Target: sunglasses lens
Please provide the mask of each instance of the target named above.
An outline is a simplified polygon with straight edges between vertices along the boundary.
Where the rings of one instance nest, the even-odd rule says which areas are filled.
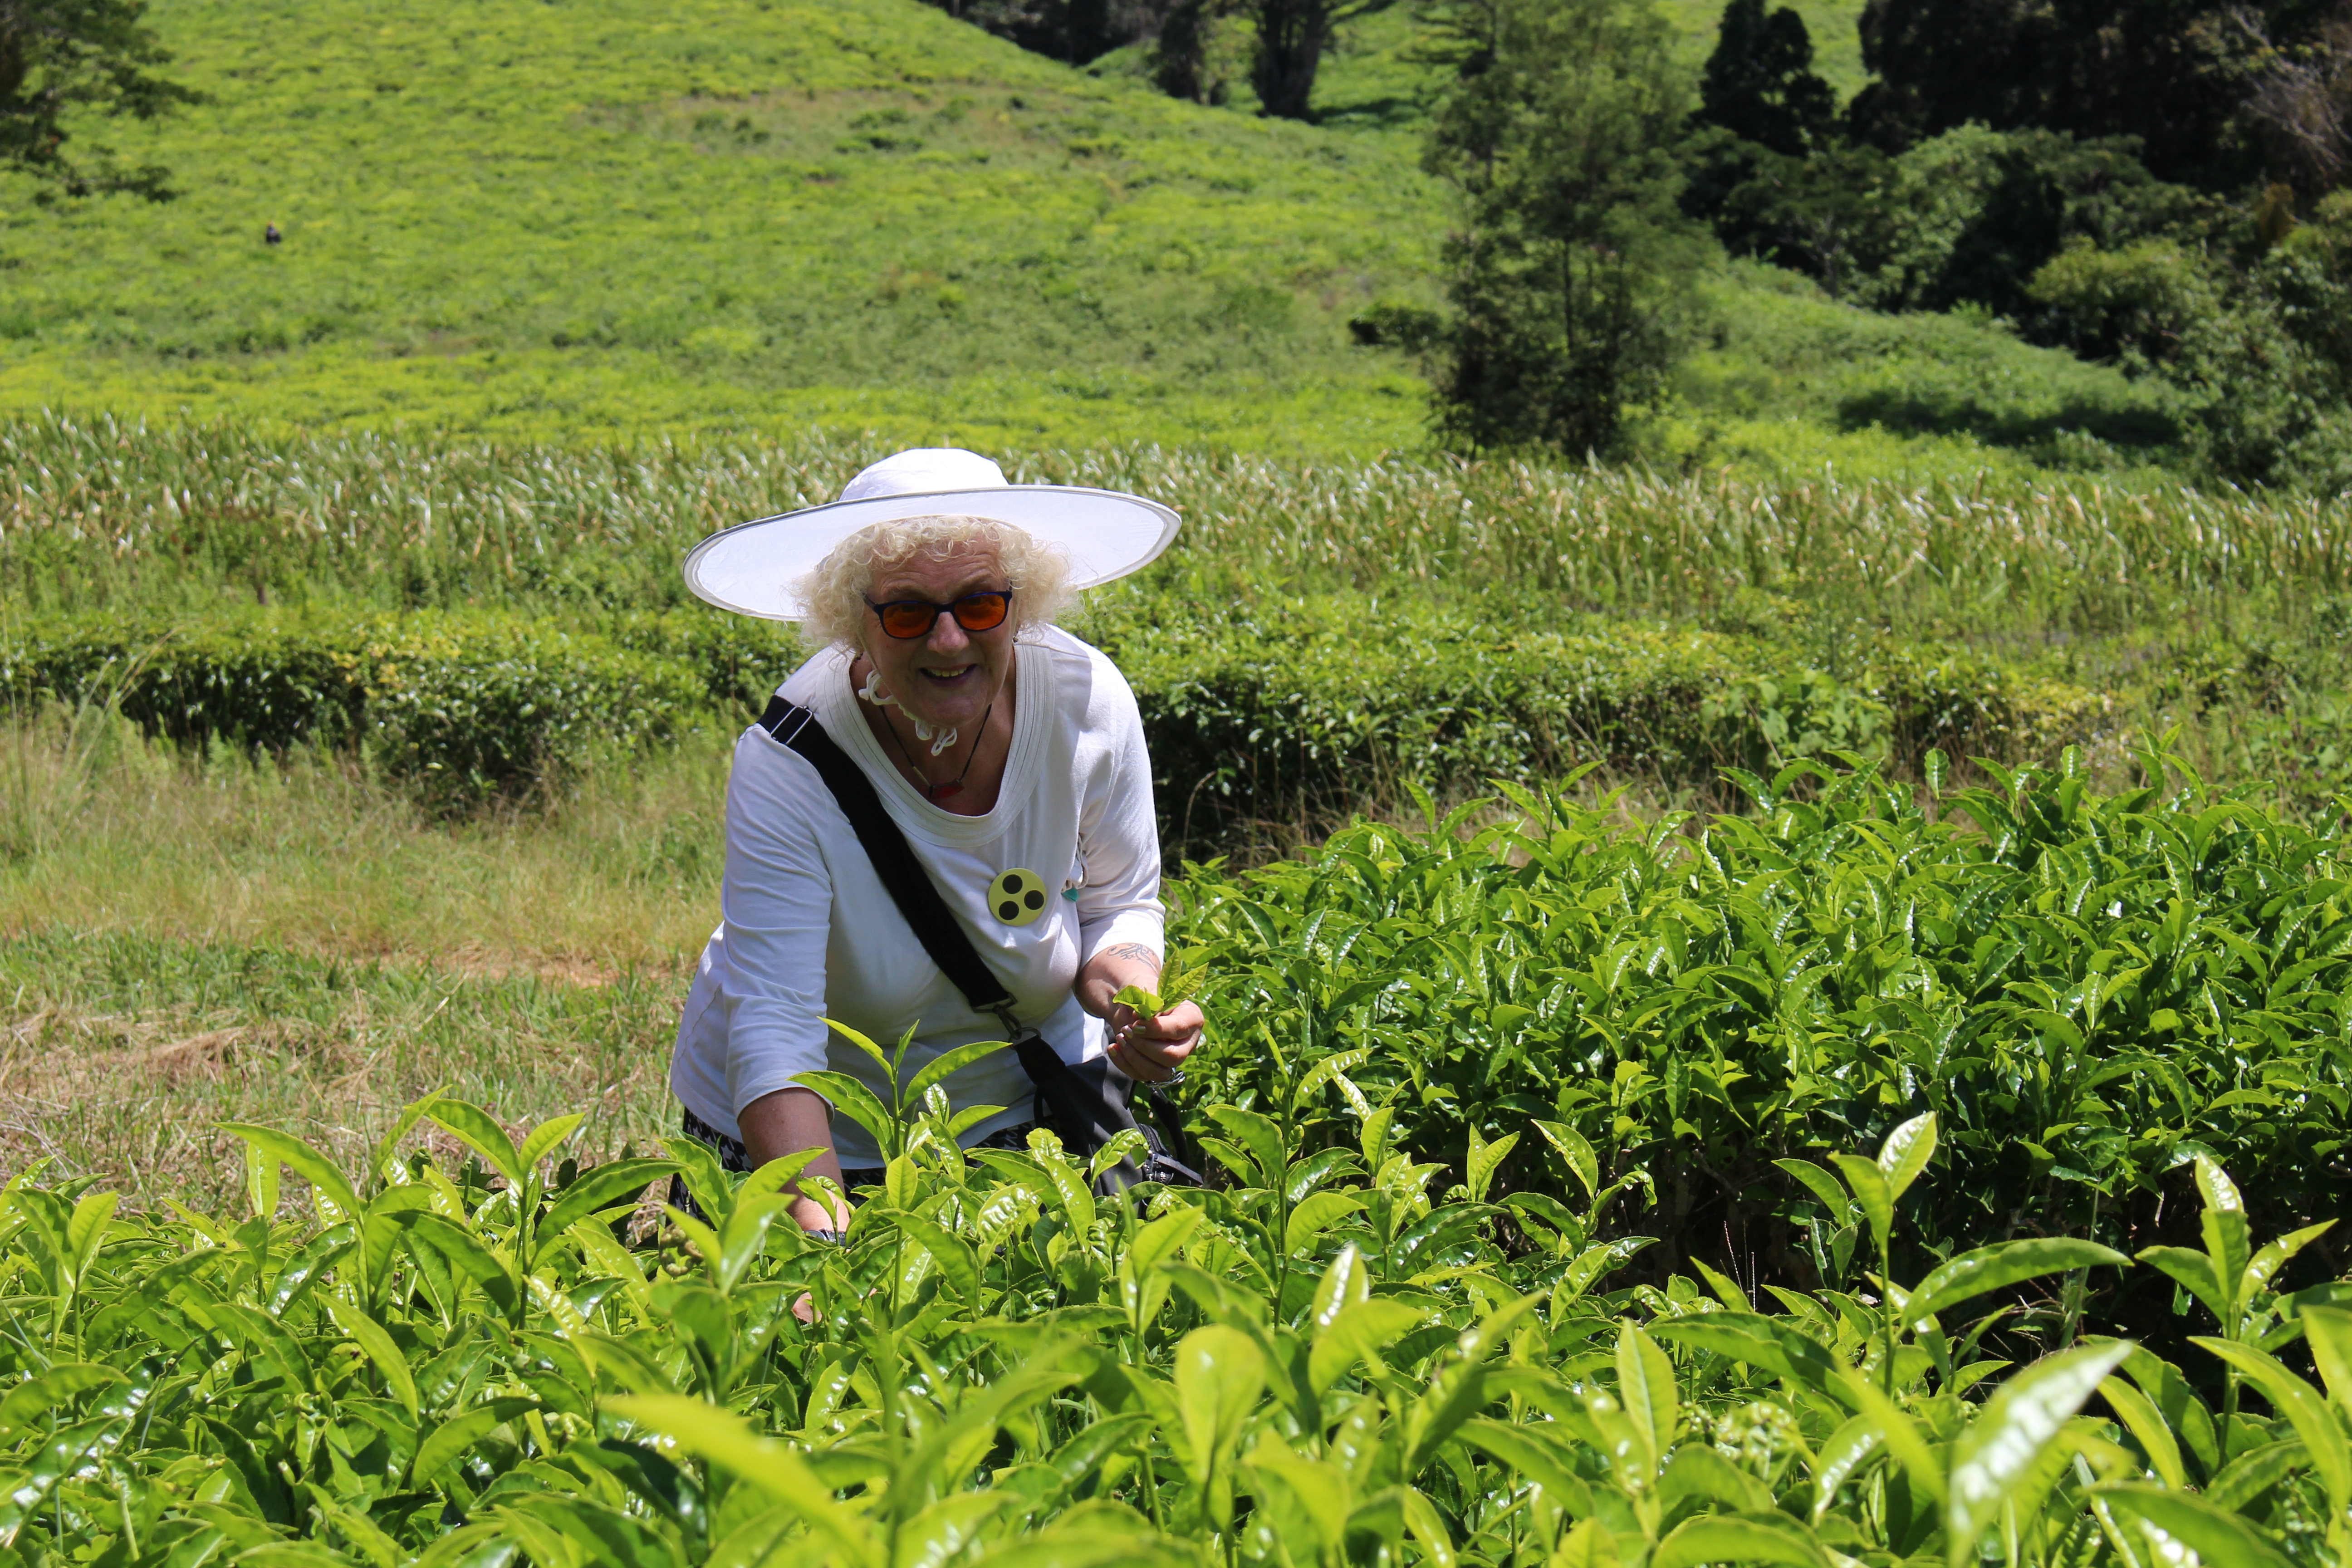
[[[877,614],[883,629],[891,637],[902,639],[920,637],[928,634],[936,618],[936,612],[930,605],[920,603],[898,602],[877,606]]]
[[[1002,594],[983,593],[969,595],[956,603],[954,612],[958,623],[968,631],[987,631],[999,626],[1005,620],[1009,607],[1009,596]]]

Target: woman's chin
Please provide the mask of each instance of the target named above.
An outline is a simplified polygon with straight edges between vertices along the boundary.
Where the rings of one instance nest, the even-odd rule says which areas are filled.
[[[976,669],[952,680],[941,681],[919,673],[908,684],[913,689],[900,698],[902,708],[933,727],[946,729],[980,721],[989,704],[984,674]]]

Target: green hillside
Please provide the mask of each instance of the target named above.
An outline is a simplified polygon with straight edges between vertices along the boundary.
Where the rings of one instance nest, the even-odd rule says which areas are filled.
[[[399,3],[165,0],[152,16],[212,105],[119,143],[172,165],[187,195],[162,209],[115,200],[59,216],[7,191],[0,237],[6,258],[5,404],[256,409],[303,421],[404,414],[446,425],[584,429],[825,420],[1055,437],[1072,431],[1287,446],[1308,438],[1369,446],[1413,438],[1420,405],[1396,363],[1349,350],[1343,320],[1378,290],[1410,286],[1437,223],[1409,137],[1337,133],[1198,109],[1043,62],[911,0]],[[275,251],[260,237],[272,219],[288,237]]]
[[[680,431],[849,427],[999,447],[1145,439],[1314,455],[1416,447],[1425,440],[1424,385],[1400,355],[1354,344],[1346,321],[1374,298],[1427,299],[1447,200],[1417,164],[1422,68],[1409,58],[1413,14],[1402,2],[1355,22],[1328,66],[1314,127],[1166,100],[1115,58],[1083,73],[1024,52],[914,0],[157,0],[151,16],[208,103],[153,128],[94,128],[132,158],[168,163],[185,195],[163,207],[121,199],[45,209],[22,182],[0,182],[0,413],[51,409],[418,427],[567,441]],[[1727,274],[1717,339],[1685,376],[1651,443],[1664,461],[1902,473],[2068,461],[2050,435],[2071,421],[2133,437],[2084,449],[2110,467],[2161,442],[2162,424],[2122,379],[1974,323],[1866,316],[1750,268]],[[1685,32],[1712,25],[1675,0]]]

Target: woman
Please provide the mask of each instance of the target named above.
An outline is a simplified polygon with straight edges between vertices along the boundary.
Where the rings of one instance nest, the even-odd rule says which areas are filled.
[[[1009,486],[995,463],[960,449],[917,449],[877,462],[845,487],[841,501],[731,529],[703,542],[686,564],[691,589],[724,609],[801,622],[821,647],[778,692],[811,715],[866,776],[982,958],[1013,997],[1015,1016],[1072,1062],[1105,1054],[1132,1079],[1166,1082],[1200,1041],[1203,1016],[1191,1003],[1146,1019],[1111,1000],[1125,986],[1156,987],[1164,926],[1150,770],[1133,693],[1108,658],[1050,624],[1070,592],[1139,569],[1173,538],[1175,514],[1139,498],[1066,487]],[[794,1079],[827,1068],[888,1094],[871,1059],[826,1027],[830,1018],[885,1044],[915,1030],[903,1075],[961,1044],[1005,1037],[1001,1019],[976,1012],[919,946],[814,766],[756,724],[738,743],[730,784],[721,924],[706,949],[683,1015],[671,1073],[687,1130],[740,1172],[812,1147],[824,1151],[807,1170],[852,1189],[882,1181],[871,1137]],[[963,1133],[967,1146],[1024,1147],[1035,1091],[1010,1050],[956,1071],[944,1084],[952,1105],[1003,1107]],[[792,1211],[804,1230],[836,1231],[847,1216],[803,1196]]]

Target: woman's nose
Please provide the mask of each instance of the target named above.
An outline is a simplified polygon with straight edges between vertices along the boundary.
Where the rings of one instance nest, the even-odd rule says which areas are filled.
[[[935,622],[928,644],[932,651],[943,654],[956,653],[969,647],[971,639],[951,614],[940,614]]]

